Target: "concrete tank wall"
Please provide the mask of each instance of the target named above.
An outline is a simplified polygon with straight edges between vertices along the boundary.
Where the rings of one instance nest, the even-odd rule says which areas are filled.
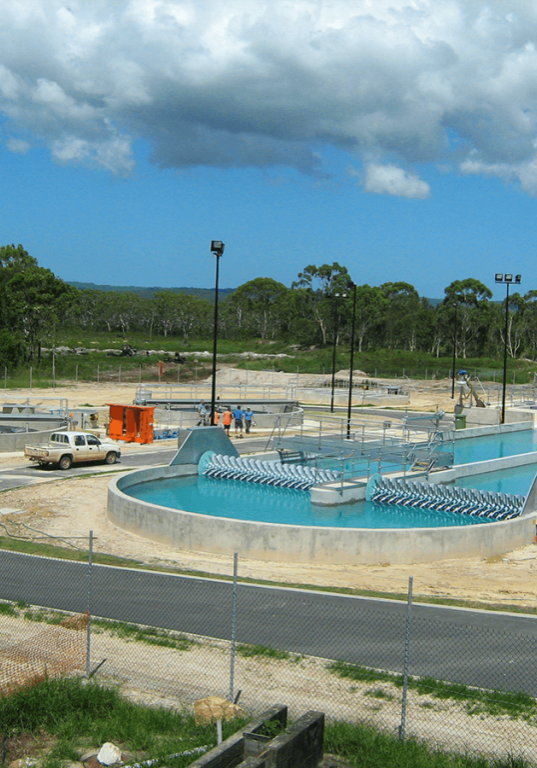
[[[223,518],[176,510],[134,499],[123,492],[133,485],[151,480],[196,473],[194,464],[141,470],[112,479],[108,491],[108,518],[118,527],[154,541],[186,550],[231,555],[238,551],[242,557],[273,562],[290,562],[334,564],[415,563],[466,557],[486,557],[502,554],[535,541],[536,514],[510,521],[469,526],[420,529],[367,529],[284,525]]]
[[[0,433],[0,452],[8,452],[23,451],[26,445],[39,445],[48,443],[51,434],[67,427],[58,427],[43,431],[35,431],[12,433]]]

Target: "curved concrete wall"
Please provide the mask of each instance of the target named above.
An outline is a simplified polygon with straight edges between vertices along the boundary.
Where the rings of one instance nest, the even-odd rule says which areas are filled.
[[[197,473],[193,464],[135,471],[110,481],[108,493],[108,518],[119,527],[152,540],[186,550],[231,555],[238,551],[242,557],[274,562],[353,564],[393,563],[405,564],[474,556],[483,557],[501,554],[534,542],[536,521],[534,513],[512,521],[470,526],[418,529],[360,529],[271,524],[215,517],[172,509],[138,500],[124,493],[133,485],[156,479]]]

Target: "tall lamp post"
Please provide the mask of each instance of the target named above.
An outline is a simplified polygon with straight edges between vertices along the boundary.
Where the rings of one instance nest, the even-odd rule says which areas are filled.
[[[222,241],[211,241],[211,251],[214,255],[216,259],[215,297],[214,298],[214,316],[213,339],[212,383],[211,400],[211,408],[210,425],[214,427],[215,423],[216,391],[216,375],[217,353],[218,321],[218,300],[219,278],[219,260],[224,253],[225,245]]]
[[[453,333],[453,350],[452,373],[452,384],[451,399],[454,399],[455,391],[455,374],[456,360],[457,322],[457,304],[455,301],[454,306],[455,314],[454,312]]]
[[[331,295],[334,300],[334,334],[333,341],[332,364],[331,391],[330,412],[334,413],[334,402],[335,380],[336,352],[339,327],[339,318],[338,305],[339,299],[347,298],[347,293],[335,293]]]
[[[354,356],[355,327],[356,317],[356,308],[357,286],[353,282],[350,287],[353,289],[353,309],[352,313],[351,336],[350,362],[349,383],[348,405],[347,410],[347,424],[346,435],[347,439],[350,439],[351,433],[351,418],[352,398],[353,378]]]
[[[495,282],[505,284],[506,288],[505,324],[504,337],[504,350],[503,373],[502,401],[501,418],[500,424],[505,424],[505,410],[506,392],[507,370],[507,354],[509,307],[509,287],[513,282],[520,285],[522,277],[520,274],[515,276],[513,280],[513,274],[507,274],[497,273],[495,276]]]

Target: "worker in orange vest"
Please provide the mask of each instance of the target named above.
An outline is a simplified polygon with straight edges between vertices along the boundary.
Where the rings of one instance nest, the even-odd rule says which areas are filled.
[[[223,415],[223,425],[225,433],[229,435],[230,428],[232,421],[233,417],[231,409],[229,405]]]

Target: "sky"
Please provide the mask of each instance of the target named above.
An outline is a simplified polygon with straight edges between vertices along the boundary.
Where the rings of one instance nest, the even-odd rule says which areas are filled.
[[[422,295],[440,299],[451,281],[473,277],[485,283],[501,300],[506,286],[494,286],[494,273],[522,274],[521,293],[537,289],[537,4],[532,0],[231,0],[53,0],[0,0],[0,245],[19,243],[63,280],[115,285],[213,287],[215,270],[210,241],[221,240],[227,245],[220,264],[220,287],[233,288],[257,277],[270,277],[289,286],[306,265],[337,262],[347,267],[356,284],[406,281]]]

